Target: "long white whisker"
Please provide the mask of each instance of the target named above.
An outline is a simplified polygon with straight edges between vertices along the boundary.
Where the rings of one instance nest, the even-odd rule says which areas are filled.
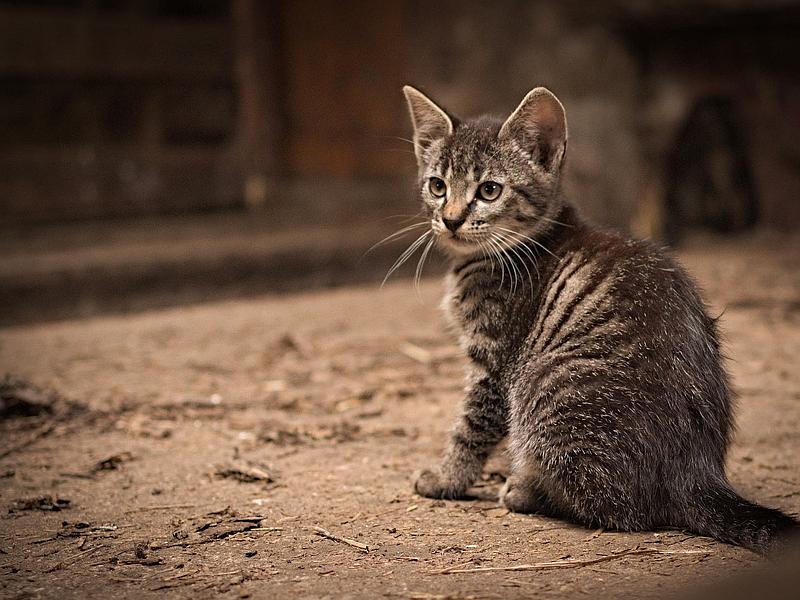
[[[540,278],[540,274],[538,268],[538,262],[536,254],[533,251],[524,241],[520,241],[513,238],[516,249],[521,251],[524,255],[530,258],[533,264],[536,274],[538,281]]]
[[[411,257],[414,253],[425,241],[425,239],[433,233],[429,230],[428,230],[419,237],[401,254],[389,270],[383,280],[381,287],[383,287],[390,276]]]
[[[555,220],[548,217],[542,216],[544,215],[540,215],[535,218],[538,219],[543,220],[551,223],[560,225],[571,228],[574,228],[574,226],[570,224]]]
[[[414,144],[413,140],[399,136],[387,135],[383,135],[381,136],[376,136],[378,137],[388,139],[395,139],[397,140],[406,142],[411,144],[414,145]]]
[[[501,258],[498,254],[495,245],[491,236],[491,234],[488,239],[485,240],[486,243],[492,256],[498,258],[500,264],[501,274],[501,281],[497,289],[501,289],[504,280],[505,272],[504,266]]]
[[[514,284],[513,293],[516,293],[517,287],[519,285],[522,278],[522,274],[514,258],[517,254],[512,255],[507,253],[513,253],[513,248],[512,250],[513,243],[505,247],[509,261],[514,270]],[[500,239],[501,243],[506,243],[509,241],[505,238],[503,238],[501,234],[497,234],[499,239]]]
[[[537,257],[530,247],[527,244],[523,243],[520,246],[526,254],[526,255],[530,257],[536,274],[537,281],[541,280],[541,276],[538,267],[538,262]]]
[[[416,218],[421,216],[423,211],[421,210],[414,215],[408,214],[399,214],[391,215],[381,218],[381,221],[385,221],[393,219],[402,219],[405,221]]]
[[[489,252],[487,254],[487,249],[484,241],[479,241],[478,243],[482,253],[482,256],[489,260],[491,269],[491,276],[493,277],[494,273],[494,269],[495,263],[493,259],[493,255]]]
[[[418,218],[422,217],[425,211],[424,208],[413,215],[401,215],[405,217],[407,217],[400,222],[402,223],[406,223]],[[424,222],[429,223],[427,220]]]
[[[505,267],[508,267],[509,278],[511,287],[510,292],[512,296],[516,289],[516,274],[511,260],[509,256],[504,253],[505,249],[500,239],[496,237],[495,233],[491,233],[490,237],[497,250],[497,254],[500,259],[505,271]],[[501,278],[501,288],[503,283]]]
[[[435,238],[431,237],[422,252],[419,260],[417,266],[415,274],[415,288],[419,297],[420,294],[419,289],[420,280],[425,261],[434,243]]]
[[[545,251],[555,258],[561,259],[542,244],[536,240],[519,232],[513,230],[498,226],[497,229],[513,234],[531,242]]]
[[[487,243],[489,244],[492,249],[494,255],[498,258],[500,262],[501,272],[501,280],[499,285],[498,290],[502,289],[504,283],[505,277],[505,261],[503,257],[495,240],[493,235],[490,235],[489,239],[487,239]]]
[[[399,230],[387,236],[381,240],[370,247],[365,253],[365,255],[369,253],[376,248],[385,244],[417,228],[425,226],[429,226],[429,222],[426,221],[410,225]]]
[[[531,290],[532,292],[533,288],[532,275],[527,265],[527,261],[525,259],[525,255],[518,252],[518,248],[524,247],[524,244],[518,244],[514,243],[513,237],[509,240],[513,243],[508,247],[509,251],[513,253],[519,260],[522,266],[527,273]]]
[[[539,262],[535,252],[526,244],[524,240],[520,240],[512,236],[509,236],[518,250],[521,250],[525,255],[529,257],[533,263],[533,267],[536,272],[536,279],[540,281],[541,277],[539,271]],[[519,233],[513,232],[515,236],[526,237]]]

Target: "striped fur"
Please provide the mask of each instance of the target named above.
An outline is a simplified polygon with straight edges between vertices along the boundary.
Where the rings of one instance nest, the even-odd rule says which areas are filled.
[[[507,436],[513,471],[500,496],[510,510],[559,516],[591,526],[631,531],[667,526],[683,528],[763,552],[772,548],[785,532],[796,529],[796,521],[778,511],[750,503],[737,495],[726,480],[724,465],[732,430],[732,397],[723,363],[715,320],[709,316],[694,282],[672,256],[657,246],[587,225],[560,193],[559,181],[566,141],[566,124],[560,103],[543,92],[531,93],[505,124],[487,117],[462,123],[439,108],[415,115],[415,128],[426,128],[425,118],[449,120],[428,125],[427,131],[449,131],[440,137],[414,132],[426,145],[418,147],[421,197],[439,246],[452,258],[443,305],[470,361],[466,397],[440,468],[422,471],[415,484],[416,492],[432,498],[461,498],[478,476],[493,447]],[[474,190],[485,180],[501,183],[504,193],[494,202],[480,202]],[[426,189],[431,176],[446,182],[448,195],[437,199]],[[462,213],[464,222],[455,233],[444,227],[442,218],[454,211]],[[418,95],[409,104],[413,115],[416,104],[432,101]],[[533,96],[534,106],[523,106]]]

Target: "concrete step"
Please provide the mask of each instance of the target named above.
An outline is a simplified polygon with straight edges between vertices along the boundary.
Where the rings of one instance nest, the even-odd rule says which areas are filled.
[[[0,232],[0,322],[1,326],[141,310],[181,304],[373,281],[377,287],[395,258],[414,237],[410,235],[365,254],[372,245],[404,225],[396,219],[334,228],[297,228],[276,230],[267,217],[240,213],[127,221],[78,223]],[[435,257],[426,270],[431,273],[442,268]],[[413,275],[414,265],[407,265],[397,276]]]

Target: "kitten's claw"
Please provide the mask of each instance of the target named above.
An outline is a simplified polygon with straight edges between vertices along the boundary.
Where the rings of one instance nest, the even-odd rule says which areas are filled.
[[[415,492],[424,497],[440,499],[453,499],[463,496],[464,490],[459,490],[444,478],[439,470],[424,469],[417,477],[414,486]]]

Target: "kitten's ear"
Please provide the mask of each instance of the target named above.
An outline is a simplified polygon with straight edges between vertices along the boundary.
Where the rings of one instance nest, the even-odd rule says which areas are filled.
[[[563,163],[567,144],[567,127],[564,107],[554,94],[545,88],[539,87],[530,91],[502,126],[498,137],[512,137],[522,142],[525,149],[530,151],[535,161],[551,172],[557,172]]]
[[[424,153],[432,142],[452,134],[454,127],[452,119],[447,113],[421,92],[413,87],[406,85],[403,90],[408,106],[414,130],[413,140],[415,153],[418,163],[422,165]]]

